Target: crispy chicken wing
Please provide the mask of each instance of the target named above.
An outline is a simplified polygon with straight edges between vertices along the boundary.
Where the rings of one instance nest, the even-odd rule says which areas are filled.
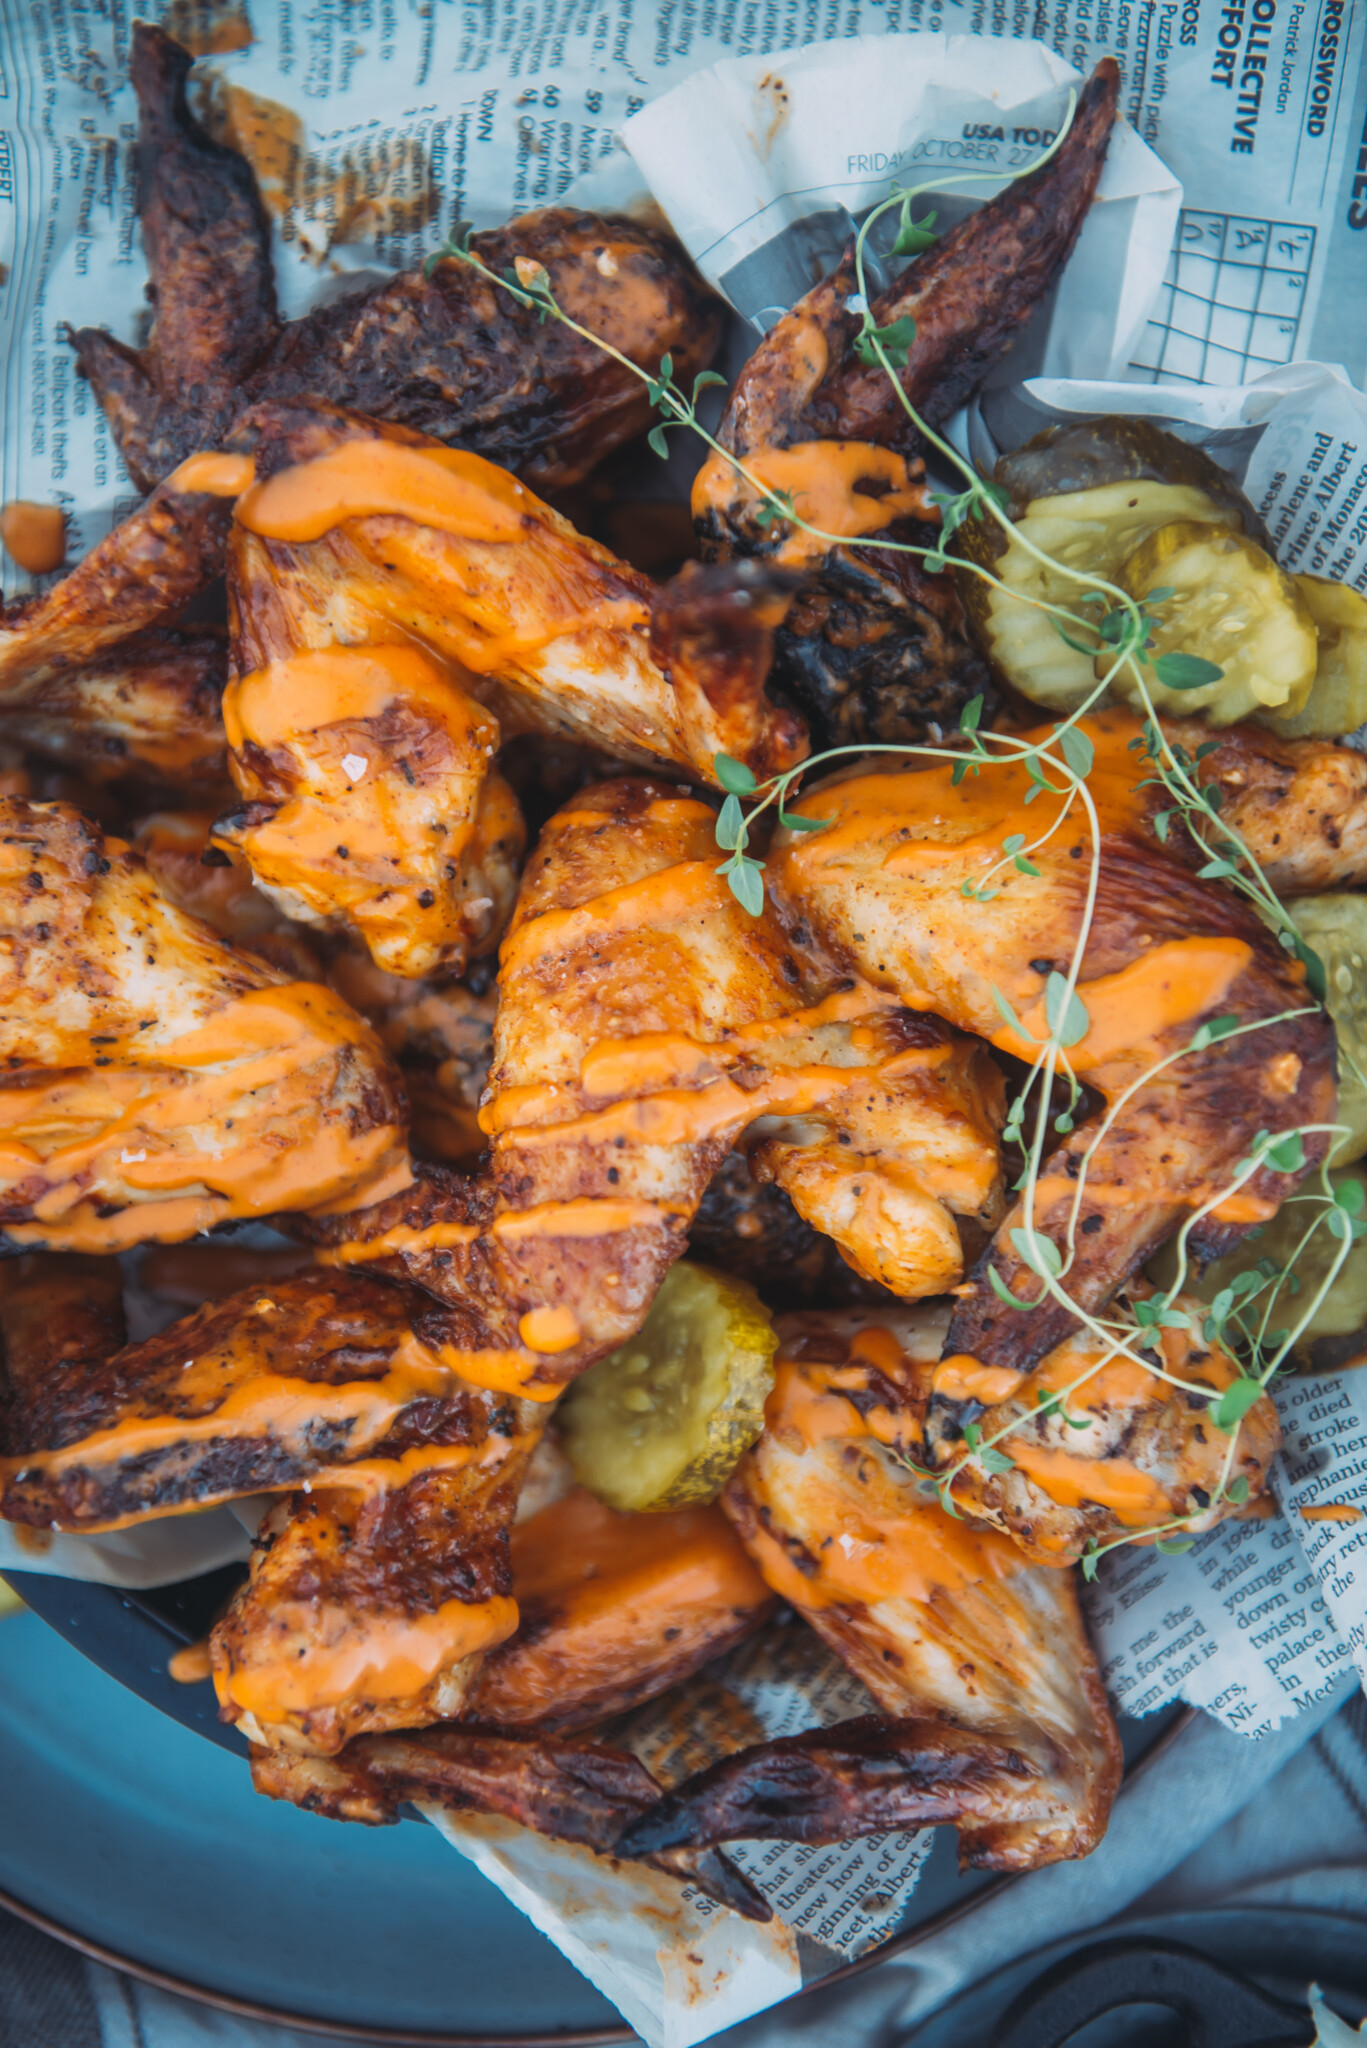
[[[1101,848],[1096,909],[1078,987],[1090,1027],[1068,1055],[1080,1079],[1117,1112],[1090,1161],[1073,1231],[1069,1222],[1093,1120],[1086,1118],[1047,1161],[1033,1215],[1036,1230],[1073,1254],[1067,1288],[1080,1306],[1097,1308],[1193,1209],[1220,1196],[1258,1133],[1332,1122],[1335,1094],[1333,1027],[1311,1004],[1301,971],[1241,900],[1218,883],[1196,879],[1176,843],[1160,844],[1149,822],[1153,800],[1131,746],[1141,729],[1126,713],[1107,712],[1085,722],[1097,754],[1089,785],[1100,818]],[[781,897],[804,915],[832,955],[915,1011],[930,1011],[1027,1059],[1034,1045],[1005,1020],[1002,998],[1036,1040],[1044,1035],[1048,977],[1067,970],[1087,895],[1091,842],[1082,814],[1049,795],[1025,809],[1026,771],[995,763],[955,785],[948,763],[922,772],[856,773],[806,795],[803,809],[830,822],[820,834],[779,834],[768,872]],[[1024,1213],[1015,1203],[956,1312],[947,1348],[1024,1370],[1069,1335],[1074,1319],[1060,1302],[1014,1310],[988,1284],[987,1264],[1020,1299],[1033,1302],[1042,1287],[1012,1245]],[[1195,1253],[1211,1257],[1270,1215],[1299,1177],[1263,1169],[1195,1228]],[[1186,1048],[1201,1021],[1232,1015],[1246,1026],[1298,1010],[1303,1014],[1186,1054],[1154,1075],[1151,1067]],[[1001,847],[1019,829],[1037,873],[1019,873]],[[987,902],[964,891],[994,872]],[[1307,1161],[1324,1156],[1326,1137],[1306,1139]]]
[[[106,680],[90,686],[97,706],[126,662],[141,662],[144,651],[168,644],[133,639],[165,623],[220,573],[232,514],[231,499],[250,476],[250,466],[229,455],[189,462],[166,479],[145,503],[110,532],[69,573],[37,597],[5,610],[0,626],[0,708],[6,713],[31,704],[36,717],[49,691],[58,704],[79,702],[83,673],[93,669]],[[187,739],[194,750],[204,745],[207,707],[197,693],[182,700],[190,718]],[[142,690],[134,691],[135,718],[159,719],[157,708],[142,709]]]
[[[769,490],[792,493],[797,514],[822,531],[874,544],[881,537],[927,548],[936,545],[937,517],[926,491],[917,433],[881,365],[863,363],[854,346],[862,322],[852,252],[769,332],[735,383],[717,436],[727,454],[713,454],[695,483],[693,506],[705,553],[716,557],[737,552],[807,569],[808,585],[777,632],[773,685],[806,717],[817,745],[924,739],[955,728],[967,699],[992,688],[951,583],[906,554],[831,546],[768,514],[758,493],[727,459],[732,454]],[[909,317],[916,325],[899,378],[907,397],[932,424],[947,419],[1008,347],[1065,265],[1097,187],[1117,107],[1120,73],[1106,58],[1083,91],[1072,128],[1050,163],[1012,184],[909,264],[869,310],[880,328]]]
[[[79,369],[94,385],[137,487],[149,492],[195,449],[215,447],[240,404],[246,379],[262,360],[278,330],[269,225],[250,168],[238,153],[212,140],[189,111],[184,88],[194,57],[160,29],[142,21],[133,26],[130,71],[139,102],[138,201],[156,318],[146,348],[136,352],[97,327],[71,334]]]
[[[1120,1750],[1070,1574],[1029,1565],[1013,1543],[979,1523],[949,1518],[892,1446],[912,1421],[917,1383],[927,1375],[925,1328],[853,1314],[787,1319],[763,1436],[733,1474],[722,1503],[770,1586],[795,1606],[868,1688],[887,1721],[855,1721],[744,1751],[685,1783],[627,1833],[628,1850],[707,1845],[744,1836],[831,1842],[884,1827],[955,1823],[964,1866],[1015,1871],[1090,1852],[1104,1831],[1120,1773]]]
[[[59,675],[14,707],[0,706],[0,739],[39,752],[95,785],[127,779],[215,796],[227,787],[227,749],[220,711],[227,664],[226,636],[213,629],[150,628],[120,642],[81,667]]]
[[[703,1262],[750,1281],[771,1308],[824,1307],[886,1299],[886,1290],[858,1273],[844,1260],[834,1240],[816,1229],[799,1214],[788,1194],[773,1181],[756,1181],[743,1148],[729,1153],[707,1186],[689,1234],[689,1253]],[[967,1219],[960,1219],[961,1235],[968,1231]]]
[[[1175,1304],[1191,1314],[1194,1327],[1161,1329],[1159,1364],[1186,1384],[1177,1388],[1124,1358],[1107,1356],[1096,1340],[1079,1336],[1066,1340],[1028,1374],[951,1358],[937,1367],[924,1428],[931,1459],[947,1466],[962,1452],[964,1429],[976,1422],[988,1444],[1010,1423],[1020,1425],[994,1445],[1015,1469],[985,1474],[969,1462],[954,1480],[953,1495],[972,1514],[1007,1532],[1035,1564],[1072,1564],[1090,1542],[1143,1541],[1179,1520],[1194,1532],[1209,1528],[1235,1511],[1228,1502],[1211,1505],[1223,1482],[1230,1437],[1215,1426],[1207,1400],[1187,1389],[1209,1388],[1213,1397],[1239,1373],[1226,1351],[1199,1338],[1205,1306],[1186,1297]],[[1240,1423],[1229,1480],[1245,1479],[1251,1502],[1262,1498],[1281,1435],[1276,1409],[1263,1395]]]
[[[467,1388],[462,1404],[467,1433],[458,1463],[451,1447],[408,1454],[416,1476],[362,1491],[335,1488],[291,1495],[271,1511],[255,1545],[250,1576],[211,1635],[210,1651],[221,1715],[256,1743],[332,1755],[356,1734],[419,1727],[455,1717],[486,1650],[509,1635],[518,1621],[508,1565],[507,1535],[536,1428],[527,1408]]]
[[[450,1808],[497,1813],[551,1838],[578,1843],[605,1855],[615,1855],[624,1828],[658,1800],[660,1787],[634,1755],[602,1743],[508,1736],[481,1729],[441,1727],[413,1735],[362,1736],[349,1743],[341,1754],[327,1759],[279,1749],[252,1748],[252,1777],[257,1790],[333,1818],[377,1824],[395,1820],[400,1803],[409,1798]],[[720,1851],[664,1851],[640,1859],[694,1885],[711,1898],[760,1923],[773,1918],[766,1900]]]
[[[1367,756],[1347,746],[1326,740],[1285,740],[1252,724],[1239,724],[1216,735],[1199,722],[1165,722],[1165,731],[1194,758],[1198,748],[1215,736],[1219,747],[1200,761],[1196,773],[1203,786],[1217,786],[1223,794],[1220,818],[1237,830],[1281,897],[1367,885]]]
[[[773,1611],[774,1599],[719,1510],[712,1506],[636,1515],[618,1514],[578,1487],[514,1527],[511,1540],[513,1587],[519,1610],[518,1631],[488,1656],[463,1708],[466,1717],[508,1728],[563,1732],[579,1729],[653,1698],[744,1638]]]
[[[680,1252],[704,1188],[734,1142],[748,1130],[764,1167],[864,1273],[893,1274],[905,1294],[938,1292],[963,1270],[956,1216],[990,1224],[1001,1202],[995,1133],[1001,1112],[1001,1078],[986,1052],[795,949],[772,912],[750,919],[716,873],[715,813],[701,800],[638,779],[583,790],[547,826],[525,876],[503,955],[489,1097],[479,1119],[492,1144],[488,1178],[476,1185],[427,1167],[413,1191],[357,1217],[299,1226],[340,1262],[367,1260],[429,1288],[471,1319],[465,1373],[548,1395],[638,1329],[666,1268]]]
[[[255,398],[323,397],[484,452],[527,475],[539,488],[564,488],[651,423],[651,405],[641,382],[597,347],[527,309],[458,259],[407,272],[281,327],[276,315],[269,228],[249,165],[238,152],[212,139],[187,108],[184,86],[193,58],[159,29],[141,22],[133,28],[131,70],[140,105],[140,213],[157,317],[147,349],[135,352],[96,327],[72,335],[81,372],[92,381],[138,487],[149,490],[194,449],[218,446],[237,413]],[[559,304],[595,335],[653,373],[667,351],[685,382],[708,365],[720,339],[721,311],[670,240],[641,227],[553,207],[472,238],[470,248],[500,277],[518,262],[546,268]]]
[[[0,1300],[0,1319],[7,1345],[7,1386],[0,1467],[0,1512],[9,1520],[84,1530],[107,1528],[261,1491],[301,1486],[397,1486],[429,1465],[466,1466],[470,1448],[492,1432],[508,1433],[510,1405],[467,1385],[436,1357],[447,1315],[431,1298],[360,1273],[281,1273],[206,1304],[153,1337],[123,1347],[117,1334],[98,1347],[93,1332],[109,1326],[108,1292],[118,1280],[114,1261],[93,1262],[109,1275],[91,1290],[91,1337],[73,1352],[65,1315],[48,1332],[34,1322],[34,1307],[50,1277],[55,1300],[67,1300],[90,1264],[39,1258],[29,1281]]]
[[[68,806],[0,798],[0,932],[4,939],[0,1040],[6,1068],[0,1094],[0,1223],[7,1246],[109,1252],[146,1240],[187,1238],[228,1218],[366,1200],[408,1180],[399,1082],[373,1032],[328,989],[291,979],[231,947],[164,898],[138,855]]]

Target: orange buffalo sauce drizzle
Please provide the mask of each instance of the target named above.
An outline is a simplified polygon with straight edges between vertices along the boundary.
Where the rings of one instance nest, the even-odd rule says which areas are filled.
[[[935,1502],[921,1499],[909,1477],[905,1487],[875,1473],[862,1499],[841,1473],[844,1456],[828,1473],[815,1458],[793,1483],[801,1487],[804,1524],[830,1532],[832,1539],[817,1550],[818,1570],[811,1577],[798,1568],[782,1545],[763,1527],[745,1538],[769,1586],[798,1607],[812,1608],[895,1599],[928,1602],[938,1593],[958,1594],[984,1581],[1006,1579],[1027,1568],[1023,1555],[1008,1538],[952,1518]],[[774,1388],[766,1405],[766,1428],[780,1444],[819,1453],[831,1443],[872,1444],[872,1431],[845,1394],[828,1382],[840,1371],[779,1355]]]
[[[1000,1447],[1008,1452],[1015,1466],[1043,1487],[1053,1501],[1064,1507],[1078,1507],[1092,1503],[1109,1509],[1124,1526],[1143,1527],[1172,1513],[1172,1503],[1160,1482],[1130,1461],[1116,1457],[1087,1460],[1059,1449],[1045,1447],[1011,1437],[1004,1440]]]
[[[300,1445],[300,1467],[308,1465],[307,1439],[311,1426],[349,1426],[348,1446],[362,1452],[386,1435],[407,1407],[423,1399],[451,1399],[460,1384],[455,1374],[410,1333],[397,1342],[385,1372],[377,1378],[349,1381],[339,1385],[251,1369],[248,1361],[244,1377],[223,1386],[233,1367],[232,1345],[217,1347],[187,1362],[174,1387],[187,1404],[207,1404],[199,1414],[129,1414],[113,1425],[59,1449],[36,1451],[0,1460],[0,1469],[60,1475],[77,1468],[97,1468],[144,1457],[169,1448],[226,1440],[272,1439]],[[485,1445],[441,1447],[451,1464],[467,1463],[485,1454]],[[330,1483],[355,1487],[353,1471],[331,1472]]]
[[[174,1682],[182,1684],[197,1683],[209,1678],[212,1673],[208,1638],[183,1647],[172,1654],[167,1665],[168,1674]]]
[[[236,507],[235,518],[248,530],[262,537],[293,543],[313,542],[349,518],[395,515],[464,538],[490,542],[518,540],[527,517],[543,510],[539,501],[505,470],[467,451],[374,438],[347,441],[310,460],[285,469],[248,489]]]
[[[1320,1503],[1301,1507],[1297,1510],[1303,1518],[1314,1521],[1349,1523],[1363,1518],[1364,1510],[1359,1506],[1347,1503]]]
[[[478,726],[477,738],[490,743],[497,742],[496,722],[467,696],[428,652],[408,642],[315,649],[274,662],[229,684],[223,699],[224,724],[230,747],[238,751],[248,739],[265,748],[280,747],[295,736],[343,722],[378,718],[395,702],[421,706],[462,737]]]
[[[772,493],[791,493],[797,516],[825,533],[853,540],[883,531],[899,518],[936,519],[924,480],[911,478],[906,459],[886,448],[857,441],[812,441],[783,448],[763,447],[744,458],[745,470]],[[716,512],[723,519],[757,500],[755,493],[728,456],[717,452],[708,459],[693,485],[692,509],[695,520]],[[825,556],[831,544],[794,526],[774,554],[775,561],[796,563]]]
[[[184,494],[196,493],[237,498],[253,484],[255,471],[253,459],[247,455],[213,452],[199,452],[188,457],[165,479],[162,488]]]
[[[687,860],[604,892],[573,908],[548,911],[513,928],[500,949],[500,968],[505,981],[531,966],[555,970],[562,955],[589,942],[596,944],[645,928],[655,929],[686,920],[697,920],[699,924],[735,905],[724,879],[715,872],[716,863],[710,860]]]
[[[932,1378],[932,1392],[950,1401],[976,1401],[987,1407],[1006,1400],[1024,1383],[1027,1374],[1012,1369],[983,1364],[970,1354],[953,1354],[937,1363]]]
[[[354,1700],[412,1700],[463,1659],[506,1639],[517,1627],[518,1611],[514,1598],[493,1596],[478,1602],[447,1601],[427,1614],[395,1611],[357,1615],[349,1609],[317,1612],[312,1603],[284,1601],[275,1611],[283,1635],[295,1635],[289,1621],[296,1617],[299,1646],[286,1655],[269,1656],[265,1643],[252,1644],[263,1651],[260,1661],[214,1669],[215,1686],[221,1705],[233,1706],[265,1723],[278,1723],[292,1714],[306,1714]],[[330,1640],[329,1623],[337,1632]]]
[[[383,1059],[370,1028],[331,991],[313,983],[290,983],[249,991],[179,1038],[159,1045],[132,1033],[110,1068],[0,1092],[0,1182],[43,1177],[50,1190],[33,1204],[35,1223],[6,1226],[17,1240],[45,1242],[70,1250],[104,1252],[152,1235],[184,1236],[226,1217],[378,1199],[379,1184],[395,1192],[410,1181],[401,1129],[393,1123],[353,1132],[346,1116],[324,1111],[337,1064],[348,1048],[372,1066]],[[84,1189],[96,1175],[116,1180],[132,1191],[132,1210],[101,1218]],[[93,1133],[42,1152],[38,1146],[50,1129],[93,1128]],[[203,1126],[216,1134],[218,1151],[182,1148],[181,1141]],[[165,1221],[151,1222],[147,1204],[161,1203]],[[78,1057],[90,1058],[84,1038]]]
[[[1068,1052],[1076,1071],[1094,1070],[1124,1053],[1145,1048],[1176,1026],[1195,1022],[1223,1003],[1231,987],[1252,961],[1252,947],[1245,941],[1231,938],[1197,937],[1166,942],[1143,954],[1120,971],[1078,984],[1077,992],[1092,1021],[1084,1038]],[[990,1039],[1001,1049],[1028,1060],[1034,1057],[1038,1046],[1000,1023]],[[1024,1012],[1021,1022],[1037,1042],[1048,1034],[1043,996]]]

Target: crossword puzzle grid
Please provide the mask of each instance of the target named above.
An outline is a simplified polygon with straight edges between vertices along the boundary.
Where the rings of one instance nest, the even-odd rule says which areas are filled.
[[[1184,209],[1156,309],[1140,342],[1133,366],[1151,381],[1170,380],[1219,385],[1238,384],[1294,357],[1315,240],[1313,227]]]

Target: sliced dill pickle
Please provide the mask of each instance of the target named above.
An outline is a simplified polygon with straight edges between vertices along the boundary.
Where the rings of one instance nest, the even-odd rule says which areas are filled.
[[[668,1272],[637,1336],[584,1373],[567,1394],[561,1411],[563,1443],[579,1482],[609,1506],[627,1512],[672,1509],[714,1500],[740,1458],[762,1431],[765,1401],[773,1385],[772,1359],[779,1340],[763,1304],[749,1284],[692,1262],[679,1262]]]
[[[1189,1277],[1183,1291],[1209,1303],[1241,1274],[1258,1269],[1262,1261],[1273,1273],[1289,1268],[1297,1285],[1283,1280],[1267,1315],[1266,1331],[1293,1330],[1322,1286],[1343,1244],[1323,1220],[1301,1247],[1312,1221],[1327,1214],[1319,1173],[1311,1173],[1269,1223],[1251,1232],[1231,1254],[1210,1263],[1198,1277]],[[1353,1242],[1334,1282],[1297,1341],[1292,1358],[1301,1369],[1333,1371],[1367,1358],[1367,1241]],[[1171,1242],[1149,1263],[1148,1272],[1158,1285],[1168,1287],[1176,1276],[1175,1250]],[[1332,1169],[1329,1179],[1336,1191],[1349,1181],[1357,1182],[1367,1206],[1367,1173],[1360,1164]],[[1256,1329],[1260,1325],[1270,1296],[1263,1291],[1252,1298],[1244,1320]]]
[[[1245,535],[1181,519],[1153,531],[1123,564],[1118,581],[1138,600],[1160,591],[1151,608],[1155,622],[1143,675],[1154,708],[1175,714],[1204,716],[1212,725],[1225,726],[1258,711],[1273,709],[1294,713],[1304,707],[1316,676],[1317,630],[1304,596],[1268,553]],[[1194,688],[1165,688],[1155,667],[1166,655],[1198,656],[1224,671],[1218,679]],[[1116,695],[1141,706],[1143,701],[1128,663],[1115,678]]]
[[[1349,1126],[1349,1136],[1336,1140],[1330,1157],[1337,1166],[1367,1154],[1367,896],[1353,893],[1330,893],[1296,899],[1288,908],[1299,932],[1324,963],[1326,978],[1325,1004],[1337,1030],[1339,1058],[1339,1096],[1337,1122]]]
[[[1293,578],[1318,629],[1317,668],[1310,695],[1299,713],[1269,712],[1260,713],[1258,721],[1285,738],[1333,738],[1354,732],[1367,721],[1367,597],[1344,585],[1314,576],[1298,574]]]
[[[1158,527],[1179,519],[1206,523],[1265,539],[1260,520],[1246,497],[1209,456],[1143,418],[1117,415],[1074,421],[1048,429],[996,463],[993,480],[1008,493],[1010,515],[1027,541],[1072,568],[1114,583],[1123,562]],[[1025,696],[1054,710],[1071,710],[1095,689],[1092,659],[1062,641],[1050,616],[1025,598],[1059,605],[1076,614],[1096,617],[1101,607],[1078,605],[1086,587],[1039,564],[1026,546],[1009,540],[995,519],[969,519],[956,534],[954,548],[1003,579],[1010,592],[999,592],[967,568],[955,572],[960,596],[981,641],[1005,677]]]

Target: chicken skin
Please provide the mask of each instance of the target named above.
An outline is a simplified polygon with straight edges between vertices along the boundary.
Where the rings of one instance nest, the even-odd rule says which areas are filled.
[[[308,1272],[274,1277],[208,1303],[156,1335],[127,1346],[109,1332],[108,1289],[117,1286],[118,1266],[107,1260],[92,1293],[91,1338],[77,1345],[63,1316],[50,1331],[34,1320],[33,1305],[51,1274],[55,1299],[64,1299],[76,1262],[38,1258],[28,1281],[0,1300],[0,1322],[7,1340],[6,1391],[0,1454],[0,1509],[7,1520],[91,1532],[258,1492],[296,1487],[398,1487],[429,1465],[464,1465],[498,1405],[485,1391],[471,1389],[437,1358],[447,1314],[429,1298],[363,1274]]]
[[[656,1805],[662,1788],[634,1755],[601,1742],[443,1725],[414,1734],[362,1735],[329,1758],[279,1748],[253,1747],[252,1778],[257,1791],[327,1817],[376,1825],[397,1821],[399,1805],[408,1799],[446,1809],[496,1813],[548,1838],[577,1843],[606,1856],[617,1856],[626,1826]],[[760,1924],[773,1918],[768,1902],[720,1851],[680,1849],[648,1854],[638,1859],[692,1885],[717,1902]]]
[[[327,977],[332,987],[371,1024],[401,1069],[410,1113],[410,1144],[416,1156],[474,1171],[487,1143],[477,1117],[489,1070],[498,997],[493,986],[440,977],[419,982],[383,972],[362,948],[354,945],[340,949],[330,960]]]
[[[256,398],[319,397],[423,430],[517,468],[540,488],[564,488],[651,423],[644,385],[598,348],[535,314],[457,259],[407,273],[284,325],[277,316],[269,227],[251,168],[242,155],[212,138],[188,108],[185,87],[193,56],[156,26],[133,25],[130,73],[139,99],[139,209],[156,317],[147,347],[135,351],[97,327],[71,335],[80,370],[95,387],[136,485],[149,491],[193,451],[219,445],[239,412]],[[500,277],[519,262],[545,268],[567,314],[652,373],[667,351],[686,380],[708,365],[720,336],[721,311],[668,240],[640,227],[552,208],[471,238],[471,250]]]
[[[1238,833],[1281,898],[1367,885],[1367,757],[1353,748],[1326,740],[1286,740],[1253,724],[1239,724],[1214,735],[1198,721],[1164,722],[1165,734],[1192,757],[1213,738],[1219,743],[1194,769],[1199,783],[1221,793],[1220,819]]]
[[[1033,1563],[1073,1564],[1091,1543],[1144,1542],[1178,1522],[1197,1534],[1235,1512],[1228,1500],[1216,1501],[1225,1481],[1245,1481],[1249,1502],[1263,1498],[1281,1434],[1276,1408],[1263,1394],[1235,1429],[1236,1446],[1226,1474],[1229,1435],[1214,1424],[1211,1410],[1220,1392],[1238,1376],[1238,1367],[1222,1348],[1199,1338],[1205,1305],[1181,1296],[1174,1305],[1191,1316],[1190,1328],[1162,1328],[1154,1362],[1183,1383],[1176,1387],[1127,1358],[1112,1356],[1090,1335],[1065,1340],[1029,1374],[950,1357],[935,1368],[924,1428],[929,1462],[948,1467],[964,1454],[964,1428],[977,1423],[983,1441],[1012,1462],[1007,1472],[985,1472],[971,1458],[953,1479],[953,1498],[972,1514],[1009,1534]]]
[[[1150,822],[1154,805],[1133,748],[1141,729],[1126,713],[1107,712],[1085,721],[1097,758],[1088,782],[1101,832],[1097,898],[1077,988],[1088,1026],[1067,1054],[1075,1074],[1115,1112],[1082,1174],[1095,1120],[1087,1115],[1045,1163],[1031,1221],[1067,1261],[1067,1289],[1079,1306],[1095,1310],[1198,1207],[1214,1205],[1191,1235],[1196,1256],[1213,1257],[1273,1213],[1300,1176],[1263,1166],[1234,1194],[1221,1198],[1259,1133],[1332,1123],[1336,1096],[1333,1028],[1306,992],[1303,973],[1241,899],[1217,882],[1197,880],[1177,843],[1160,844]],[[1026,809],[1027,771],[1003,761],[955,783],[949,764],[915,772],[854,773],[805,795],[803,810],[828,822],[818,834],[779,833],[768,871],[781,900],[801,911],[832,956],[915,1011],[931,1012],[1025,1060],[1045,1036],[1048,977],[1066,973],[1084,911],[1090,868],[1090,834],[1079,808],[1048,794]],[[998,1295],[987,1272],[1028,1305],[1046,1291],[1011,1237],[1027,1220],[1018,1199],[999,1228],[949,1331],[948,1351],[1025,1371],[1070,1334],[1075,1318],[1057,1298],[1017,1309]],[[1219,1017],[1264,1027],[1187,1051],[1199,1025]],[[1002,847],[1018,829],[1037,873],[1020,873]],[[1305,1139],[1306,1162],[1324,1157],[1324,1133]]]
[[[1088,1853],[1101,1838],[1120,1778],[1120,1748],[1070,1573],[1033,1566],[1010,1540],[977,1522],[949,1518],[888,1439],[906,1426],[917,1383],[927,1372],[925,1331],[850,1315],[786,1318],[764,1433],[733,1474],[722,1504],[770,1587],[792,1604],[868,1688],[882,1714],[746,1749],[686,1782],[627,1833],[627,1852],[764,1836],[825,1844],[886,1827],[956,1824],[964,1867],[1017,1871]]]
[[[130,780],[214,798],[228,787],[227,751],[220,706],[227,665],[227,640],[220,630],[178,630],[153,627],[122,640],[88,662],[53,679],[16,705],[0,705],[0,739],[44,755],[94,785]]]
[[[936,740],[957,727],[963,706],[980,692],[994,702],[990,680],[948,576],[928,574],[918,557],[878,549],[879,538],[930,549],[939,539],[938,514],[928,495],[918,435],[882,365],[863,361],[854,345],[863,323],[852,248],[833,272],[772,327],[735,382],[717,435],[723,449],[706,462],[694,485],[693,510],[705,557],[719,560],[738,553],[806,571],[806,587],[778,631],[772,686],[805,719],[819,748],[862,741]],[[1012,184],[906,266],[869,309],[877,327],[915,322],[899,377],[907,398],[932,425],[946,421],[1007,349],[1062,271],[1094,196],[1118,105],[1119,69],[1105,58],[1082,92],[1069,134],[1047,164]],[[791,493],[796,514],[822,532],[865,543],[858,551],[817,539],[770,510],[730,456],[771,492]]]
[[[493,1068],[480,1122],[491,1143],[490,1168],[478,1184],[423,1167],[413,1191],[359,1213],[296,1226],[331,1259],[412,1278],[470,1320],[463,1374],[547,1397],[639,1328],[665,1270],[680,1253],[704,1189],[735,1141],[750,1132],[760,1164],[857,1267],[911,1295],[939,1292],[964,1270],[958,1219],[989,1229],[1002,1203],[995,1132],[1002,1112],[1001,1076],[986,1051],[795,948],[772,913],[752,920],[716,873],[715,812],[698,798],[633,778],[585,789],[549,822],[526,873],[501,960]]]
[[[230,946],[164,898],[138,855],[68,806],[0,798],[0,927],[5,941],[0,1036],[6,1067],[0,1147],[0,1229],[9,1248],[113,1252],[140,1242],[185,1239],[230,1218],[367,1201],[409,1180],[399,1081],[373,1032],[328,989],[296,981]]]
[[[255,1545],[250,1576],[211,1635],[210,1654],[221,1714],[255,1743],[329,1755],[358,1734],[419,1727],[456,1717],[486,1650],[511,1634],[518,1621],[508,1563],[507,1532],[539,1422],[529,1404],[509,1403],[470,1387],[461,1404],[466,1437],[459,1447],[412,1451],[413,1478],[353,1492],[342,1485],[289,1496],[273,1507]]]

